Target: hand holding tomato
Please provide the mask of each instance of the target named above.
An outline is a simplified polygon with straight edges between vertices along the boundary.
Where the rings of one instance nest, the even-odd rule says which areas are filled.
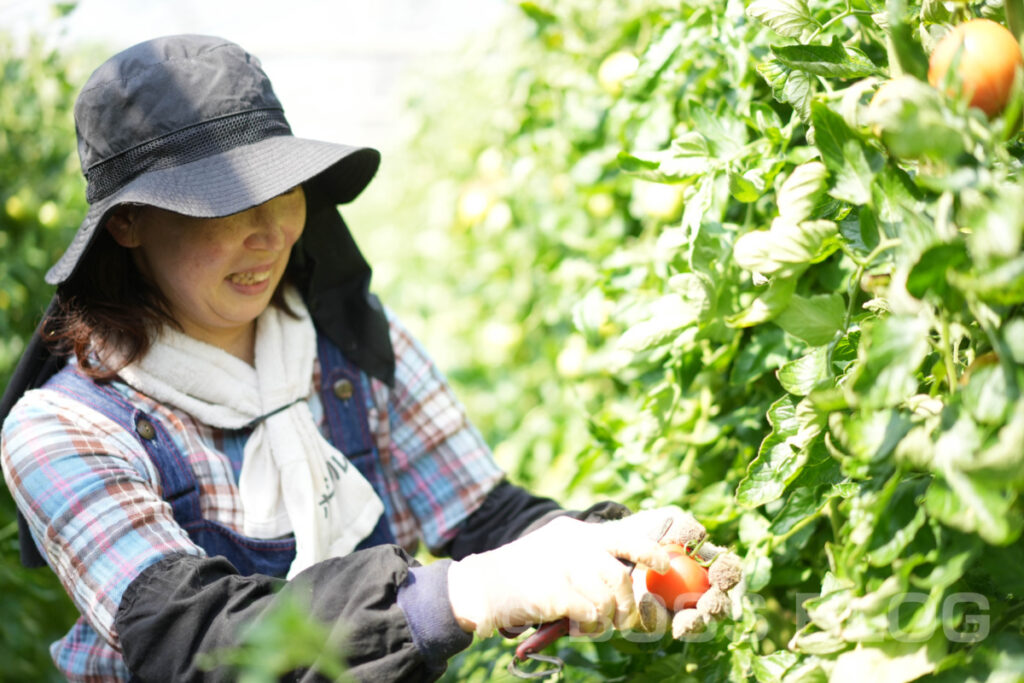
[[[730,612],[732,602],[728,593],[742,578],[741,564],[738,557],[711,543],[701,542],[695,551],[689,551],[684,545],[670,544],[664,546],[670,557],[670,568],[663,573],[647,568],[644,583],[648,592],[637,601],[642,613],[646,610],[661,611],[661,616],[648,616],[647,621],[662,624],[671,619],[673,637],[678,638],[700,632],[711,621],[720,619]]]

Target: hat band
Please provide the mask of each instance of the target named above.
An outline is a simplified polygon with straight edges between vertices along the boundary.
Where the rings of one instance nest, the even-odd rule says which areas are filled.
[[[292,134],[281,109],[260,109],[223,117],[191,126],[135,147],[97,164],[86,171],[87,189],[86,199],[90,204],[110,196],[142,174],[186,164],[271,137]]]

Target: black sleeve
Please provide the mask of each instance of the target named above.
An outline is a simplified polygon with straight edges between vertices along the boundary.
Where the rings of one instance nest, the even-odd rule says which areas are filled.
[[[465,520],[456,535],[446,548],[448,554],[455,560],[499,547],[539,527],[558,516],[567,515],[589,522],[617,519],[630,514],[627,507],[607,500],[582,511],[566,510],[553,500],[533,495],[524,489],[503,480],[492,490],[479,508]]]
[[[447,627],[455,629],[440,646],[435,639],[426,654],[416,645],[417,638],[400,604],[399,587],[415,583],[414,561],[399,547],[387,544],[317,563],[289,581],[259,575],[241,576],[225,558],[204,558],[181,554],[167,557],[142,572],[127,589],[115,619],[125,662],[138,681],[232,681],[237,674],[225,668],[205,672],[196,666],[196,656],[237,645],[239,629],[252,624],[282,599],[295,598],[311,606],[312,616],[328,626],[332,636],[342,641],[350,676],[360,681],[433,681],[442,675],[448,658],[470,643],[473,635],[460,631],[450,614],[439,616],[452,620]],[[308,682],[325,680],[319,674],[298,670],[285,679]]]

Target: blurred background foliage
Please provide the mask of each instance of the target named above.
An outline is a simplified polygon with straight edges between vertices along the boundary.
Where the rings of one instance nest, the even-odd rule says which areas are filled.
[[[47,269],[62,252],[85,210],[84,187],[78,165],[72,108],[88,64],[82,56],[58,54],[38,39],[19,39],[0,30],[0,259],[0,385],[5,386],[28,338],[35,329],[53,291],[42,279]],[[51,572],[23,570],[19,561],[15,507],[6,488],[0,491],[0,622],[0,658],[5,662],[0,678],[13,681],[61,680],[49,659],[48,645],[68,629],[78,614]]]
[[[914,80],[885,108],[868,104],[879,84],[898,72],[919,73],[924,56],[948,25],[974,14],[1004,19],[1000,2],[732,0],[593,2],[518,2],[519,16],[469,46],[459,68],[422,74],[409,88],[410,139],[384,159],[379,179],[344,213],[375,269],[374,287],[431,349],[513,480],[576,507],[609,497],[638,508],[674,503],[693,511],[719,541],[745,558],[746,594],[736,597],[735,620],[695,641],[561,643],[568,679],[817,681],[869,674],[885,681],[1019,679],[1024,669],[1021,526],[1024,479],[1024,344],[1020,139],[1013,124],[1021,99],[993,122]],[[3,42],[1,201],[0,374],[8,372],[50,295],[41,278],[84,211],[69,109],[80,74],[78,55],[53,55],[34,42],[17,50]],[[72,616],[49,575],[18,570],[11,503],[4,493],[0,509],[1,581],[4,655],[45,672],[45,643],[63,632]],[[495,638],[481,641],[453,660],[449,680],[502,678],[514,644]],[[956,595],[981,596],[987,604],[979,610],[947,602]],[[968,626],[986,620],[987,636],[973,641]]]

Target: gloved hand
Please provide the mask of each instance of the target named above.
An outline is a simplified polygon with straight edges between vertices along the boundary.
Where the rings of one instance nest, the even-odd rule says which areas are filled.
[[[708,578],[711,585],[694,606],[671,614],[659,598],[647,592],[644,573],[638,570],[634,576],[635,596],[639,612],[637,627],[645,631],[654,631],[664,627],[671,619],[673,638],[678,638],[700,632],[712,621],[722,619],[731,610],[731,599],[728,593],[742,580],[741,561],[736,555],[708,541],[705,528],[691,515],[675,505],[641,512],[605,525],[620,525],[639,535],[660,540],[662,544],[673,543],[689,548],[696,548],[696,555],[702,563],[708,563]],[[662,535],[669,518],[673,522]]]
[[[486,638],[497,628],[513,628],[552,621],[567,617],[578,623],[582,632],[603,631],[610,624],[618,628],[634,628],[638,618],[629,567],[616,558],[664,570],[669,566],[669,556],[655,539],[623,523],[633,518],[598,524],[589,524],[567,517],[560,517],[515,541],[492,551],[469,556],[451,564],[448,574],[450,603],[457,620],[462,627]]]

